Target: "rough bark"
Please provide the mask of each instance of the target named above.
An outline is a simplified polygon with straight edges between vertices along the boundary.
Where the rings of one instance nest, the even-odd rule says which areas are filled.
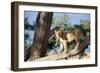
[[[47,47],[48,44],[47,44],[50,31],[51,24],[52,20],[53,14],[52,12],[39,12],[37,17],[36,24],[35,33],[33,41],[31,48],[30,56],[29,60],[32,61],[38,58],[43,57],[46,55]]]

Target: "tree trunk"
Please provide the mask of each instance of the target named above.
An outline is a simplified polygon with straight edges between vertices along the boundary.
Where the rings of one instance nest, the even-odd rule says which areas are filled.
[[[39,12],[37,16],[36,25],[35,32],[32,45],[31,49],[30,56],[29,60],[31,61],[36,59],[42,57],[46,56],[47,47],[48,43],[48,39],[50,31],[51,24],[52,20],[53,14],[52,12]]]

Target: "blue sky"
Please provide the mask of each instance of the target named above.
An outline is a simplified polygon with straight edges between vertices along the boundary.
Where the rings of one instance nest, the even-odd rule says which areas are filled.
[[[55,12],[57,13],[54,13],[53,17],[56,17],[61,16],[65,14],[66,15],[70,18],[70,23],[73,24],[80,24],[80,20],[85,19],[85,20],[89,20],[90,22],[90,14],[78,13],[61,13]],[[25,17],[28,17],[28,20],[30,24],[34,24],[32,23],[36,21],[37,13],[38,12],[33,11],[25,11],[24,14]]]
[[[24,13],[24,17],[28,17],[28,20],[31,25],[33,25],[33,22],[35,22],[37,16],[37,12],[33,11],[25,11]]]

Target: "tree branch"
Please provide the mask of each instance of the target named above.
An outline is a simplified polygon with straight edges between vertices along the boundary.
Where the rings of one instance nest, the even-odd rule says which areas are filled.
[[[53,60],[57,60],[66,58],[75,56],[79,54],[85,50],[90,43],[90,40],[88,36],[84,41],[85,42],[81,43],[82,44],[78,47],[80,48],[74,49],[72,50],[67,53],[61,53],[49,56],[48,56],[34,60],[35,61],[43,61],[50,60],[48,61]]]

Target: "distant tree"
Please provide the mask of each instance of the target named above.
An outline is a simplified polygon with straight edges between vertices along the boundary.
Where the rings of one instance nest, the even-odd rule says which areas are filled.
[[[25,17],[24,20],[24,29],[27,30],[34,30],[34,21],[33,24],[30,24],[28,20],[28,17]]]
[[[28,19],[28,17],[25,17],[24,20],[24,30],[25,28],[24,32],[25,30],[24,37],[24,47],[26,50],[29,46],[28,39],[29,41],[29,34],[25,31],[28,30],[28,26],[30,25]]]
[[[57,26],[61,26],[66,30],[70,30],[72,26],[70,24],[70,19],[68,15],[64,14],[62,16],[58,16],[53,18],[52,23],[52,28],[56,27]]]
[[[56,25],[64,24],[68,24],[69,20],[69,19],[68,15],[64,14],[62,16],[58,16],[53,18],[53,22],[52,23]]]
[[[28,49],[30,46],[31,45],[29,37],[30,37],[29,32],[29,31],[33,31],[34,30],[35,22],[32,23],[34,24],[30,24],[27,16],[26,18],[25,16],[24,21],[24,45],[25,49]]]
[[[88,20],[83,19],[82,21],[81,19],[81,25],[84,30],[85,34],[85,36],[90,36],[90,21]]]

